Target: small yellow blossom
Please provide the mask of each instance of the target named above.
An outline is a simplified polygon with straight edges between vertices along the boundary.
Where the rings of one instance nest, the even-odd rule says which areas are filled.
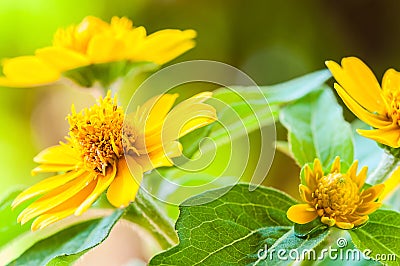
[[[346,173],[341,173],[340,168],[340,158],[337,156],[333,164],[331,170],[328,174],[324,174],[319,160],[315,158],[313,170],[307,164],[304,171],[306,184],[300,184],[299,189],[301,198],[306,204],[298,204],[290,207],[287,213],[288,218],[292,221],[299,224],[304,224],[312,221],[320,216],[321,222],[330,226],[336,226],[343,229],[350,229],[365,223],[368,219],[368,215],[378,209],[381,205],[377,200],[384,188],[383,184],[376,185],[365,190],[362,189],[367,175],[367,167],[363,167],[357,176],[358,161],[354,162]]]
[[[327,60],[326,64],[337,82],[334,86],[339,95],[350,110],[360,119],[375,129],[369,130],[356,130],[360,135],[374,140],[385,145],[395,148],[400,147],[400,73],[392,69],[388,69],[384,74],[381,87],[373,73],[360,59],[353,57],[342,58],[341,66],[335,62]]]
[[[13,208],[34,197],[41,196],[22,211],[18,217],[18,222],[24,223],[36,217],[32,225],[32,230],[37,230],[73,214],[80,215],[87,210],[100,195],[107,190],[107,197],[110,203],[117,208],[125,207],[134,200],[144,173],[157,167],[173,165],[170,159],[181,155],[182,147],[177,139],[196,129],[209,124],[217,119],[214,107],[203,102],[211,97],[211,93],[207,92],[201,93],[186,100],[173,107],[178,94],[166,94],[152,98],[141,106],[133,114],[124,115],[122,108],[118,106],[108,91],[106,98],[100,98],[98,104],[77,113],[72,106],[72,113],[67,117],[70,125],[70,131],[65,143],[45,149],[33,159],[40,165],[32,170],[32,174],[43,173],[59,173],[36,184],[19,194],[12,204]]]
[[[34,56],[22,56],[3,60],[3,72],[4,76],[0,77],[0,86],[19,87],[36,86],[56,82],[64,72],[93,64],[99,64],[127,60],[131,62],[152,62],[161,65],[175,58],[195,46],[193,39],[196,35],[195,30],[177,30],[171,29],[161,30],[148,36],[144,27],[134,27],[131,20],[124,17],[113,17],[110,24],[95,17],[89,16],[77,25],[73,25],[65,29],[61,28],[55,33],[52,46],[37,49]]]

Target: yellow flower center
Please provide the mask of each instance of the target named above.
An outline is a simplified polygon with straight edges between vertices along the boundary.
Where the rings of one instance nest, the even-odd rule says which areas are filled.
[[[72,143],[73,147],[77,149],[81,156],[84,164],[87,169],[99,173],[105,174],[106,167],[115,163],[117,159],[121,157],[123,153],[122,136],[122,131],[124,116],[122,109],[116,105],[116,100],[111,98],[109,93],[104,99],[100,99],[99,104],[94,106],[89,109],[85,109],[78,113],[76,113],[73,107],[72,114],[67,117],[70,125],[69,139]]]
[[[318,214],[321,216],[333,217],[350,214],[354,212],[358,206],[360,202],[359,189],[357,185],[347,174],[343,174],[335,172],[322,177],[317,184],[317,188],[313,194],[314,200],[314,205],[316,209]]]

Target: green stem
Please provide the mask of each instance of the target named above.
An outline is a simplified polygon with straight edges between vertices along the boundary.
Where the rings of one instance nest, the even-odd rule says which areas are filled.
[[[387,151],[386,150],[378,166],[375,170],[369,177],[367,181],[367,183],[371,184],[372,185],[383,183],[386,179],[390,177],[400,164],[400,158],[397,158]]]
[[[140,189],[137,196],[135,201],[138,207],[143,210],[144,214],[149,217],[150,220],[170,239],[172,244],[177,244],[178,238],[172,222],[170,218],[166,216],[163,210],[162,211],[152,197],[147,194],[147,193]]]
[[[169,248],[177,244],[178,240],[176,232],[171,221],[157,205],[155,201],[148,195],[140,189],[138,193],[134,202],[128,206],[124,218],[125,219],[139,225],[148,231],[157,241],[163,249]]]
[[[154,239],[158,242],[162,249],[167,249],[173,245],[175,243],[171,243],[171,240],[166,237],[159,229],[144,213],[142,209],[138,207],[136,203],[134,202],[127,207],[126,212],[123,218],[126,220],[130,221],[140,226],[146,230],[147,232],[151,234]]]

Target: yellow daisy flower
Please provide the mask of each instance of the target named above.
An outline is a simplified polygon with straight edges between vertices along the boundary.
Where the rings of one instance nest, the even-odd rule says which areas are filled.
[[[3,77],[0,77],[0,86],[19,87],[42,85],[57,81],[61,76],[66,71],[93,64],[99,64],[127,60],[131,62],[152,62],[161,65],[175,58],[195,46],[193,39],[197,33],[193,30],[182,30],[167,29],[156,32],[147,36],[145,27],[133,27],[132,21],[124,17],[113,17],[110,24],[95,17],[88,16],[80,23],[64,29],[60,29],[55,33],[52,46],[47,47],[36,50],[35,55],[29,56],[22,56],[9,59],[3,61]]]
[[[34,197],[41,196],[22,211],[18,217],[18,222],[24,223],[36,217],[32,225],[32,230],[37,230],[66,217],[73,214],[80,215],[88,209],[101,193],[107,190],[107,198],[112,205],[118,208],[125,207],[134,200],[144,173],[157,167],[173,165],[170,159],[181,155],[182,147],[177,139],[194,130],[209,124],[217,119],[215,108],[203,102],[213,95],[209,92],[198,94],[172,107],[178,95],[174,94],[166,94],[152,98],[133,113],[125,116],[121,107],[117,106],[116,99],[111,97],[109,91],[107,97],[99,99],[98,104],[77,113],[72,105],[72,113],[67,117],[70,125],[70,131],[65,143],[45,149],[37,155],[33,160],[41,165],[32,170],[32,174],[53,172],[57,174],[42,181],[27,189],[18,195],[12,204],[13,208]]]
[[[342,58],[341,66],[333,61],[327,61],[326,64],[337,82],[334,86],[339,95],[350,110],[360,119],[375,129],[371,130],[356,130],[360,135],[374,140],[385,145],[395,148],[400,147],[400,73],[392,69],[388,69],[384,74],[381,87],[373,73],[360,59],[354,57]]]
[[[306,185],[300,184],[299,189],[301,198],[306,204],[298,204],[290,207],[287,213],[288,218],[292,221],[299,224],[305,224],[312,221],[318,217],[321,217],[321,222],[329,226],[336,226],[343,229],[350,229],[365,223],[368,219],[368,215],[378,209],[382,204],[375,201],[382,192],[384,188],[383,184],[376,185],[365,190],[362,189],[367,175],[367,167],[363,167],[357,176],[358,161],[354,162],[346,173],[341,173],[340,168],[340,158],[336,157],[333,163],[331,170],[328,174],[324,174],[319,160],[315,158],[313,170],[307,164],[304,170]]]

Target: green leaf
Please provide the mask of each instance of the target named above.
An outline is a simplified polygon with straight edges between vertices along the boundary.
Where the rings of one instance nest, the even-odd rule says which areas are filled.
[[[6,193],[0,201],[0,250],[5,246],[13,239],[19,235],[31,230],[30,229],[31,222],[22,226],[17,223],[17,218],[19,213],[23,208],[27,206],[27,204],[20,206],[13,211],[12,212],[11,205],[12,201],[16,198],[15,197],[23,190],[19,188]]]
[[[336,100],[332,92],[329,88],[323,87],[323,90],[314,92],[287,106],[281,110],[280,116],[280,120],[289,132],[289,143],[291,151],[299,165],[303,166],[307,163],[312,163],[316,157],[320,159],[324,169],[330,168],[332,162],[336,156],[340,156],[341,160],[350,165],[353,161],[354,148],[353,147],[353,137],[350,125],[344,119],[342,113],[342,109]]]
[[[369,250],[372,252],[368,255],[376,260],[380,260],[384,263],[390,265],[398,265],[400,258],[400,213],[389,210],[379,210],[369,215],[369,221],[363,226],[350,231],[350,234],[355,245],[361,250]],[[387,260],[382,260],[384,256]]]
[[[325,69],[313,72],[303,76],[296,78],[286,82],[281,83],[271,86],[265,86],[261,87],[270,104],[285,104],[299,99],[303,97],[313,91],[318,89],[323,84],[331,77],[330,71]]]
[[[279,258],[272,256],[272,258],[262,256],[265,249],[283,249],[287,250],[294,249],[301,253],[304,249],[310,249],[319,245],[328,235],[328,230],[322,230],[311,236],[300,238],[295,235],[293,229],[293,224],[286,216],[286,210],[297,202],[282,192],[271,188],[259,187],[253,191],[249,191],[249,184],[238,184],[228,191],[224,188],[207,192],[191,198],[183,203],[180,207],[180,215],[176,223],[176,227],[180,241],[178,245],[157,255],[151,260],[150,265],[235,265],[266,264],[271,259],[277,263]],[[209,202],[212,198],[216,200]]]
[[[221,125],[215,124],[208,136],[219,144],[223,144],[235,137],[236,130],[248,134],[261,127],[274,123],[274,120],[278,119],[279,110],[279,106],[294,101],[303,97],[314,90],[317,89],[332,76],[328,70],[321,70],[293,79],[289,81],[270,86],[250,87],[241,87],[223,88],[215,90],[213,97],[229,105],[229,107],[236,111],[240,118],[240,121],[226,109],[219,113],[219,119],[231,135],[227,135],[225,130]],[[242,123],[246,126],[247,132],[241,131]]]
[[[63,230],[58,233],[38,242],[9,265],[35,265],[45,265],[49,263],[55,265],[67,262],[71,262],[90,249],[98,245],[106,239],[115,223],[116,223],[125,211],[121,209],[118,209],[109,216],[99,219],[84,222],[73,226]],[[69,256],[73,256],[70,259]]]

